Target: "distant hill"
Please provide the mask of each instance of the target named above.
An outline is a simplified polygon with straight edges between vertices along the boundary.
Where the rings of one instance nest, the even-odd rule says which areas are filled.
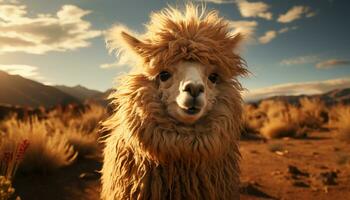
[[[109,95],[115,90],[113,89],[108,89],[108,90],[102,93],[100,93],[96,95],[91,97],[88,101],[89,102],[97,103],[101,105],[106,106],[108,105],[110,101],[108,99]]]
[[[47,107],[51,107],[59,104],[64,105],[70,103],[81,103],[78,99],[55,88],[50,86],[47,86],[38,82],[24,78],[18,75],[11,75],[5,72],[0,71],[0,104],[4,104],[20,106],[26,106],[37,107],[42,106]]]
[[[96,90],[92,90],[80,85],[74,86],[75,87],[70,87],[62,85],[56,85],[58,86],[53,86],[63,92],[72,96],[78,99],[82,102],[95,97],[96,96],[101,96],[104,94],[101,92]]]
[[[321,95],[318,96],[328,104],[337,103],[350,104],[350,88],[346,88],[344,89],[339,89],[333,90],[329,92],[325,93]]]
[[[328,105],[331,105],[339,103],[346,104],[350,104],[350,88],[347,88],[343,89],[338,89],[327,92],[322,94],[308,95],[287,96],[277,96],[271,97],[257,101],[259,102],[269,100],[278,100],[287,102],[293,104],[298,104],[300,99],[305,97],[310,98],[318,98],[320,99]]]

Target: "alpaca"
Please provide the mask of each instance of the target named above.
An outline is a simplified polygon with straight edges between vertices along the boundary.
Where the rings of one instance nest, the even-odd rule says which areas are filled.
[[[138,36],[132,35],[124,26],[116,26],[107,33],[107,41],[110,48],[116,50],[123,61],[135,61],[136,68],[129,74],[122,77],[115,91],[111,96],[115,109],[113,115],[103,123],[104,129],[110,132],[109,136],[105,139],[104,162],[102,169],[102,190],[101,197],[106,200],[129,199],[239,199],[239,155],[238,143],[241,125],[242,104],[241,93],[242,88],[236,77],[248,73],[242,58],[235,52],[242,37],[238,34],[233,34],[227,21],[219,17],[216,11],[207,12],[202,8],[189,4],[183,11],[170,7],[151,15],[151,22],[146,25],[147,33]]]

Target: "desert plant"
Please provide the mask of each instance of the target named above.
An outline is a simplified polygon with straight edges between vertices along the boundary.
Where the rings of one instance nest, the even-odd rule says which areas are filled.
[[[0,174],[5,176],[6,178],[11,179],[13,178],[19,166],[23,159],[27,149],[29,146],[29,142],[26,138],[22,141],[18,141],[18,143],[14,143],[10,144],[4,142],[6,141],[2,139],[0,141],[0,154],[1,152],[0,159]]]
[[[303,98],[298,102],[300,102],[300,106],[299,115],[297,119],[300,126],[302,127],[306,127],[312,129],[317,129],[321,128],[323,124],[325,124],[328,120],[328,115],[326,107],[324,103],[321,99],[317,98]]]
[[[88,133],[94,132],[98,129],[100,121],[105,118],[106,114],[106,110],[104,107],[94,104],[90,104],[87,110],[81,116],[81,117],[76,118],[72,118],[70,122],[70,125],[74,126]]]
[[[18,121],[13,118],[6,121],[5,124],[7,128],[7,132],[2,135],[2,146],[10,147],[25,139],[29,140],[31,145],[29,147],[23,160],[21,168],[26,171],[48,171],[71,164],[75,159],[77,155],[73,148],[68,142],[67,138],[60,134],[58,130],[50,133],[48,127],[50,123],[48,120],[41,120],[41,121],[34,117],[28,120],[22,121]]]
[[[96,104],[91,103],[85,105],[81,109],[80,107],[76,108],[72,106],[68,107],[69,108],[64,109],[61,107],[55,108],[57,109],[52,110],[48,113],[48,117],[50,120],[54,120],[59,121],[60,124],[64,126],[74,126],[78,128],[83,128],[83,130],[87,132],[91,132],[96,129],[97,129],[98,126],[100,121],[105,117],[107,113],[105,108],[101,106]]]
[[[331,111],[332,114],[331,119],[329,126],[335,128],[336,132],[336,136],[341,140],[346,142],[350,142],[350,106],[341,105],[337,105],[332,108]]]
[[[278,100],[265,100],[260,103],[258,107],[260,111],[266,113],[266,114],[269,119],[273,118],[277,118],[281,116],[279,115],[284,115],[288,110],[288,104],[282,101]]]
[[[62,122],[59,118],[55,118],[49,121],[54,122],[56,119],[56,122],[50,124],[53,130],[58,129],[67,139],[69,144],[71,144],[78,153],[82,157],[86,155],[93,155],[98,153],[99,145],[98,139],[99,137],[99,123],[106,115],[106,109],[98,105],[94,104],[89,104],[88,108],[85,111],[82,115],[71,117]]]
[[[260,129],[260,134],[269,139],[276,138],[287,137],[291,137],[295,136],[297,132],[299,127],[290,112],[293,107],[285,102],[272,100],[262,101],[259,107],[260,110],[266,113],[266,119],[263,124],[263,125]]]
[[[266,113],[265,113],[256,107],[252,105],[249,104],[244,106],[243,121],[243,128],[244,132],[254,133],[258,133],[260,128],[262,127],[267,119]]]
[[[0,200],[8,200],[13,194],[15,190],[14,189],[12,186],[11,181],[7,178],[4,176],[0,176]]]
[[[83,127],[79,128],[80,127],[71,126],[64,128],[65,136],[68,141],[68,143],[74,147],[75,151],[77,151],[79,155],[79,157],[82,157],[88,155],[96,155],[98,152],[98,147],[99,149],[98,142],[98,134],[97,130],[93,130],[91,133],[85,131]]]
[[[267,122],[266,122],[262,128],[261,127],[260,132],[264,137],[268,139],[286,137],[294,137],[296,134],[298,130],[298,126],[290,120],[286,118],[272,118]]]
[[[319,99],[311,99],[305,98],[300,100],[300,106],[298,106],[281,101],[271,100],[262,101],[258,108],[262,112],[266,113],[266,116],[262,126],[259,131],[263,136],[267,138],[292,137],[305,137],[309,131],[321,128],[328,119],[327,109],[323,102]]]

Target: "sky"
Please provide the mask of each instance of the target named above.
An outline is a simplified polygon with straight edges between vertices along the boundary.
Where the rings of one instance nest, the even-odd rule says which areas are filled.
[[[241,50],[241,55],[246,60],[251,76],[239,78],[246,90],[244,94],[246,99],[251,100],[276,95],[290,95],[319,93],[342,87],[350,87],[350,1],[342,0],[310,0],[306,1],[296,0],[199,0],[194,2],[204,2],[209,10],[214,9],[218,10],[221,16],[229,20],[233,30],[245,34],[248,39]],[[127,73],[130,67],[116,61],[115,55],[109,53],[105,46],[105,33],[115,25],[125,25],[130,29],[140,33],[144,32],[144,26],[149,20],[149,14],[171,5],[181,5],[189,1],[172,0],[164,1],[156,0],[59,0],[0,0],[0,69],[13,74],[18,74],[45,84],[74,86],[79,84],[89,88],[103,91],[113,87],[113,81],[118,75]]]

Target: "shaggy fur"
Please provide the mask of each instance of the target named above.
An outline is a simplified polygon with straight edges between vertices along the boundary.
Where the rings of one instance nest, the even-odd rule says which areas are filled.
[[[111,118],[104,122],[105,129],[111,131],[110,135],[106,140],[106,146],[104,152],[104,163],[102,171],[102,198],[106,200],[119,199],[239,199],[239,162],[238,140],[241,126],[242,102],[240,94],[241,87],[235,77],[246,73],[242,59],[233,51],[241,37],[231,35],[227,22],[218,16],[216,12],[200,13],[194,5],[188,5],[184,14],[172,8],[153,14],[150,23],[147,27],[147,33],[142,36],[142,40],[137,39],[124,32],[112,32],[111,38],[117,38],[120,33],[126,44],[118,43],[117,39],[110,41],[110,47],[125,51],[123,56],[129,55],[138,56],[142,68],[139,72],[125,76],[121,80],[116,92],[112,95],[115,112]],[[217,86],[220,93],[217,97],[214,106],[206,115],[193,125],[185,125],[170,117],[161,101],[161,95],[155,78],[162,68],[183,60],[189,60],[199,62],[203,64],[214,64],[218,67],[218,71],[224,76],[223,82]]]

